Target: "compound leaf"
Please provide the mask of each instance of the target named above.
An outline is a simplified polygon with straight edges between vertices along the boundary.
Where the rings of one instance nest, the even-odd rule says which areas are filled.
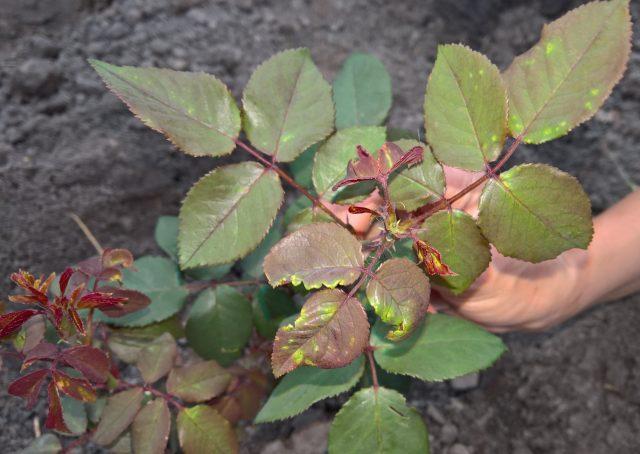
[[[489,244],[480,231],[474,219],[465,212],[458,210],[445,210],[436,213],[429,217],[423,224],[424,233],[419,236],[440,252],[443,261],[451,268],[455,275],[432,276],[434,284],[448,287],[454,294],[459,294],[466,290],[488,266],[491,259]]]
[[[570,175],[550,166],[541,164],[528,164],[515,167],[501,174],[499,179],[492,179],[485,187],[480,198],[479,225],[485,237],[504,255],[529,261],[534,263],[554,258],[566,250],[573,248],[587,249],[593,234],[590,201],[578,181]]]
[[[503,75],[508,87],[510,108],[509,129],[514,136],[523,135],[526,143],[541,143],[563,136],[573,128],[592,117],[607,97],[624,72],[630,53],[631,22],[628,0],[613,0],[592,2],[573,10],[543,28],[541,40],[530,50],[516,58]]]
[[[182,409],[178,415],[177,421],[178,435],[180,445],[185,454],[199,454],[203,453],[220,454],[233,454],[238,452],[239,448],[235,432],[227,420],[220,415],[216,410],[207,405],[198,405],[194,407]]]
[[[423,271],[413,262],[405,258],[393,258],[386,261],[380,266],[367,285],[366,292],[368,301],[374,308],[376,313],[385,323],[393,325],[395,329],[387,333],[387,338],[397,341],[404,338],[416,328],[425,316],[429,305],[430,295],[430,289],[429,280]]]
[[[133,421],[141,406],[143,397],[143,392],[142,388],[137,387],[120,392],[112,396],[108,399],[99,423],[93,435],[93,441],[97,444],[105,446],[110,444],[116,440],[129,426]]]
[[[334,111],[330,87],[314,64],[307,49],[295,49],[278,53],[260,65],[252,75],[243,93],[244,129],[251,143],[261,151],[273,156],[279,162],[288,162],[293,160],[308,147],[328,136],[333,131]]]
[[[193,403],[202,402],[213,398],[220,394],[225,390],[231,379],[231,374],[224,369],[214,360],[204,361],[182,367],[172,369],[167,380],[166,386],[169,393],[178,397],[187,402]]]
[[[486,331],[480,327],[466,320],[441,314],[430,314],[422,325],[406,339],[400,342],[392,342],[384,338],[387,327],[379,322],[373,328],[370,343],[376,347],[374,355],[377,362],[382,368],[391,373],[409,375],[427,381],[439,381],[453,378],[486,368],[499,358],[506,349],[500,338]]]
[[[375,156],[377,155],[377,150],[385,143],[386,135],[384,127],[363,126],[349,128],[338,131],[320,146],[315,156],[312,177],[316,192],[327,200],[331,200],[338,194],[331,189],[335,184],[345,177],[348,162],[357,158],[356,149],[357,145],[361,145]]]
[[[347,58],[333,83],[333,96],[336,112],[335,124],[337,129],[342,129],[354,126],[375,126],[383,123],[391,106],[392,98],[391,79],[383,63],[373,55],[361,53],[353,53]]]
[[[377,389],[371,388],[366,388],[355,393],[337,414],[331,426],[329,434],[329,454],[336,454],[347,453],[354,454],[391,453],[423,454],[429,452],[429,439],[426,427],[420,415],[415,409],[408,407],[404,397],[396,391],[381,387]]]
[[[171,426],[171,416],[167,402],[163,399],[155,399],[146,404],[140,411],[135,418],[132,425],[132,446],[134,454],[160,454],[164,453],[166,448]]]
[[[120,67],[96,60],[90,60],[90,63],[111,90],[128,105],[131,111],[149,127],[166,135],[169,140],[186,153],[196,156],[220,156],[231,152],[235,147],[235,141],[240,131],[241,122],[239,110],[227,87],[215,77],[204,73],[180,72],[167,69],[141,68],[126,66]]]
[[[325,286],[332,288],[338,285],[350,285],[360,276],[364,263],[360,242],[344,228],[334,223],[315,223],[306,225],[284,238],[274,246],[264,260],[264,272],[270,284],[275,287],[289,282],[296,286],[302,282],[307,289],[319,288]]]
[[[287,374],[279,383],[273,391],[261,411],[256,417],[255,422],[260,423],[275,421],[292,417],[302,412],[318,401],[347,391],[355,386],[362,375],[364,370],[364,356],[360,357],[347,366],[334,369],[322,369],[314,367],[301,367]]]
[[[257,246],[267,233],[283,200],[283,191],[277,174],[254,162],[246,162],[217,168],[203,177],[192,187],[183,203],[180,211],[179,252],[181,268],[192,268],[205,265],[214,265],[232,261],[244,256]]]
[[[239,292],[233,288],[225,285],[220,285],[213,289],[207,289],[199,294],[188,315],[186,326],[186,335],[189,346],[195,350],[202,358],[216,360],[225,367],[240,357],[251,335],[252,325],[252,312],[251,303]]]
[[[506,89],[497,67],[490,62],[485,56],[462,45],[438,45],[437,58],[427,86],[425,101],[425,125],[427,139],[439,161],[445,164],[470,170],[483,170],[486,163],[495,160],[500,152],[506,136],[507,111],[507,102]]]
[[[367,343],[369,326],[366,314],[359,301],[340,290],[321,290],[313,295],[306,301],[294,323],[281,327],[276,334],[272,357],[272,368],[275,376],[279,377],[303,365],[308,365],[323,368],[339,368],[347,365],[360,355]]]
[[[406,152],[417,146],[423,147],[424,151],[422,162],[405,169],[393,176],[389,183],[389,194],[392,201],[398,208],[409,211],[414,210],[421,206],[434,201],[443,197],[445,190],[445,181],[443,167],[434,157],[428,146],[416,140],[405,139],[393,142]]]
[[[170,333],[164,333],[154,340],[139,352],[137,366],[145,383],[151,384],[155,382],[166,375],[172,368],[178,352],[177,345],[173,337]]]

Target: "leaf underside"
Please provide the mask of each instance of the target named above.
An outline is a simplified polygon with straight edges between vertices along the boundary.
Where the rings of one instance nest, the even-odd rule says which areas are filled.
[[[132,425],[132,446],[134,454],[153,454],[164,453],[170,433],[171,423],[171,415],[167,403],[164,399],[158,398],[149,402],[143,407],[135,418]]]
[[[102,414],[100,421],[92,438],[95,443],[105,446],[110,444],[116,440],[129,426],[133,421],[141,406],[143,397],[143,392],[142,388],[135,388],[120,392],[112,396],[107,400],[107,404]]]
[[[166,384],[167,391],[172,395],[176,396],[186,402],[195,403],[206,401],[219,395],[225,390],[231,379],[231,375],[214,360],[204,361],[177,368],[172,369],[168,377]]]

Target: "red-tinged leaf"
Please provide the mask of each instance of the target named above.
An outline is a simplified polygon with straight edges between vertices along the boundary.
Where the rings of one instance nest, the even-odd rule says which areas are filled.
[[[90,381],[96,383],[104,383],[107,379],[109,374],[110,362],[107,356],[102,350],[88,346],[80,346],[66,349],[61,353],[60,358],[64,363],[80,372]]]
[[[382,217],[382,215],[378,212],[374,210],[362,206],[350,205],[348,209],[349,213],[354,214],[370,214],[377,217]]]
[[[126,299],[121,304],[110,306],[99,307],[99,310],[110,317],[121,317],[126,315],[146,308],[151,302],[149,297],[138,291],[118,288],[116,287],[101,287],[97,290],[104,293],[110,293],[113,297]]]
[[[77,266],[79,271],[87,275],[87,276],[96,277],[102,273],[103,269],[102,261],[100,256],[95,256],[80,262]]]
[[[178,415],[177,421],[178,435],[180,445],[185,454],[200,454],[204,453],[219,454],[232,454],[237,453],[239,448],[235,432],[227,420],[224,419],[216,410],[209,406],[205,405],[198,405],[194,407],[182,409]]]
[[[428,274],[432,275],[449,276],[453,276],[458,275],[442,261],[441,253],[424,241],[418,240],[414,244],[420,262],[424,264],[427,270]]]
[[[163,454],[167,445],[171,426],[171,415],[166,401],[162,399],[155,399],[142,408],[133,421],[132,430],[132,445],[134,454]]]
[[[45,317],[42,315],[36,315],[29,320],[23,325],[24,339],[24,343],[21,349],[21,353],[26,353],[41,343],[44,339],[46,328]]]
[[[65,269],[65,270],[60,276],[59,280],[59,284],[60,294],[64,295],[69,282],[69,281],[74,273],[75,271],[71,268],[69,267]]]
[[[124,268],[128,268],[132,266],[134,261],[133,255],[129,250],[125,249],[105,249],[102,255],[102,264],[103,268],[120,267]]]
[[[24,370],[32,365],[34,362],[44,360],[52,360],[58,357],[58,350],[56,346],[52,344],[45,342],[41,342],[27,352],[22,365],[22,370]]]
[[[9,336],[19,330],[25,322],[35,315],[42,313],[42,311],[34,310],[22,310],[0,315],[0,338]]]
[[[17,379],[10,384],[8,388],[8,393],[11,395],[23,398],[27,401],[27,405],[30,409],[36,402],[45,379],[49,373],[49,369],[41,369],[23,376]]]
[[[97,428],[93,436],[93,441],[98,444],[105,446],[112,443],[127,429],[134,419],[141,407],[143,396],[143,388],[136,387],[113,395],[108,400]]]
[[[207,401],[221,394],[225,390],[231,379],[231,375],[214,360],[210,360],[197,363],[183,367],[171,369],[166,384],[167,392],[178,397],[186,402],[195,403]]]
[[[114,296],[108,293],[98,292],[91,292],[86,294],[78,301],[77,306],[78,309],[85,309],[96,308],[100,309],[105,308],[109,308],[115,306],[120,306],[126,302],[126,298]]]
[[[81,318],[76,310],[72,308],[71,308],[67,310],[67,314],[68,318],[75,327],[79,334],[85,335],[85,331],[84,324]]]
[[[173,337],[170,333],[165,333],[155,339],[144,348],[140,352],[137,363],[137,366],[145,383],[151,384],[168,374],[172,368],[178,352],[177,345]]]
[[[64,421],[62,407],[58,391],[53,381],[48,384],[48,391],[49,409],[45,424],[46,428],[59,431],[64,433],[68,433],[70,432]]]
[[[88,402],[94,402],[96,399],[96,395],[92,388],[90,383],[87,380],[78,378],[71,377],[59,371],[53,371],[52,377],[56,387],[59,391],[77,400]]]
[[[339,368],[347,365],[360,355],[367,344],[369,332],[369,325],[365,311],[359,301],[339,289],[321,291],[314,294],[306,301],[295,323],[281,327],[276,334],[272,357],[272,365],[274,376],[279,377],[303,365],[308,365],[324,368]]]
[[[243,374],[235,378],[235,382],[230,385],[226,394],[220,397],[213,406],[224,418],[235,424],[241,420],[253,420],[261,408],[263,400],[270,388],[270,383],[266,376],[262,373],[258,371],[244,371]]]

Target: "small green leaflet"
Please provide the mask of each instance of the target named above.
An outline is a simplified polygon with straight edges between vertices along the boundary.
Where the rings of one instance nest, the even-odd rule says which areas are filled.
[[[364,368],[364,356],[360,357],[347,366],[334,369],[321,369],[314,367],[301,367],[287,374],[279,383],[273,391],[264,406],[256,417],[255,422],[260,423],[275,421],[292,417],[302,412],[318,401],[342,393],[354,387],[362,375]]]
[[[382,62],[372,55],[361,53],[353,53],[347,58],[333,83],[333,97],[336,108],[336,117],[335,121],[337,130],[355,126],[376,126],[383,123],[391,106],[392,100],[391,79]]]
[[[317,366],[323,368],[336,368],[346,366],[361,354],[367,342],[369,325],[365,311],[359,301],[338,289],[317,291],[306,301],[295,323],[281,327],[276,334],[272,357],[272,370],[277,378],[303,365]]]
[[[392,201],[397,207],[403,210],[410,211],[441,198],[445,192],[445,181],[443,167],[434,157],[429,147],[423,143],[415,140],[403,139],[395,142],[405,153],[417,146],[423,147],[424,152],[422,162],[403,170],[392,176],[389,183],[389,194]]]
[[[381,322],[376,323],[372,331],[370,342],[376,348],[374,356],[378,364],[388,372],[412,376],[427,381],[440,381],[453,378],[486,368],[499,358],[506,349],[500,338],[486,331],[480,327],[466,320],[441,314],[429,314],[423,324],[411,336],[400,342],[393,342],[384,338],[388,328]]]
[[[441,253],[443,262],[449,266],[456,274],[451,276],[432,276],[433,283],[447,287],[455,294],[459,294],[466,290],[489,265],[491,258],[490,248],[488,243],[481,233],[474,219],[465,212],[458,210],[444,210],[434,214],[425,220],[422,226],[424,230],[419,236],[430,244]]]
[[[282,217],[278,216],[271,227],[269,231],[263,240],[254,251],[240,261],[239,265],[242,270],[243,277],[257,279],[261,279],[263,275],[263,262],[265,257],[274,245],[282,238],[284,229]]]
[[[215,77],[204,73],[180,72],[166,69],[140,68],[125,66],[120,67],[96,60],[88,60],[111,90],[128,105],[131,111],[149,127],[165,134],[169,140],[186,153],[196,156],[218,156],[230,153],[235,147],[235,141],[240,131],[241,122],[239,110],[227,87]]]
[[[142,388],[134,388],[112,395],[108,400],[99,423],[92,437],[94,443],[105,446],[114,442],[129,426],[133,421],[141,406],[143,397],[143,392]]]
[[[167,392],[181,399],[186,402],[193,403],[203,402],[211,399],[219,395],[224,392],[232,377],[230,373],[223,368],[215,360],[210,360],[187,365],[183,367],[172,369],[168,376],[166,384]]]
[[[239,292],[230,286],[220,285],[213,289],[207,289],[199,294],[188,315],[186,325],[186,335],[189,346],[195,350],[203,359],[215,359],[225,367],[240,357],[251,335],[252,325],[252,312],[251,303]]]
[[[192,268],[205,265],[214,265],[232,261],[244,256],[257,246],[267,233],[283,200],[283,192],[278,175],[253,161],[219,167],[207,174],[192,187],[183,203],[180,213],[179,250],[181,268]]]
[[[388,453],[429,454],[429,439],[426,427],[419,413],[414,409],[407,406],[404,397],[396,391],[381,387],[376,390],[372,388],[366,388],[355,393],[337,414],[331,426],[329,436],[329,454],[379,454]]]
[[[361,145],[375,156],[377,156],[377,151],[384,143],[386,138],[385,127],[353,127],[338,131],[320,146],[315,156],[312,179],[316,192],[328,200],[332,200],[336,195],[331,188],[346,175],[346,171],[349,161],[357,158],[356,149],[357,145]]]
[[[331,88],[313,63],[308,49],[294,49],[278,53],[260,65],[252,75],[243,93],[244,129],[250,141],[257,149],[275,157],[278,162],[292,162],[297,156],[310,146],[328,136],[333,131],[334,115],[334,108],[331,96]]]
[[[288,165],[294,180],[302,186],[308,189],[312,188],[313,183],[312,180],[312,173],[314,160],[319,144],[314,144],[306,150],[292,162]]]
[[[507,101],[506,90],[498,69],[485,56],[462,45],[439,45],[436,61],[428,82],[425,99],[425,125],[427,140],[439,161],[448,165],[469,170],[484,170],[486,164],[496,159],[500,152],[506,136],[507,112]]]
[[[253,320],[257,330],[260,335],[268,339],[272,339],[275,335],[280,324],[285,318],[298,312],[297,306],[293,300],[286,292],[281,289],[274,289],[267,285],[263,285],[258,288],[254,295],[254,299],[252,304],[253,310]]]
[[[133,453],[138,454],[159,454],[164,453],[170,433],[171,423],[171,416],[168,405],[164,399],[158,398],[147,403],[140,411],[135,418],[132,425],[132,443]]]
[[[561,253],[572,248],[586,249],[591,241],[593,233],[590,201],[578,181],[572,176],[548,165],[538,164],[527,164],[515,167],[488,182],[483,191],[480,200],[478,222],[484,236],[504,255],[536,263],[557,257]]]
[[[179,219],[175,216],[160,216],[156,223],[154,234],[155,240],[158,245],[172,260],[177,261],[178,259],[178,245],[177,241],[178,237]]]
[[[562,136],[581,123],[591,118],[609,95],[613,87],[621,78],[628,61],[631,47],[631,20],[628,0],[590,2],[575,9],[543,28],[541,40],[530,50],[516,58],[503,75],[508,87],[510,108],[509,129],[513,136],[524,135],[525,143],[542,143]]]
[[[177,422],[177,428],[180,445],[185,454],[232,454],[237,453],[239,448],[235,432],[227,420],[220,415],[216,410],[207,405],[198,405],[194,407],[182,409],[178,415]]]
[[[413,262],[405,258],[393,258],[384,262],[369,281],[366,290],[367,299],[374,308],[376,313],[385,323],[394,325],[394,330],[389,331],[387,338],[396,341],[403,339],[417,327],[426,314],[429,305],[430,293],[429,280],[423,271]]]
[[[264,260],[264,272],[270,284],[275,287],[287,283],[295,285],[304,284],[305,288],[312,289],[324,286],[332,288],[341,285],[350,285],[360,276],[364,261],[360,242],[344,228],[334,223],[315,223],[306,225],[284,238],[274,246]]]

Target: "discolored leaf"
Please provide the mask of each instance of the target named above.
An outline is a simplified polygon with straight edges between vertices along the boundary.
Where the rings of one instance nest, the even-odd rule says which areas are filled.
[[[488,266],[491,259],[491,255],[488,242],[482,235],[474,219],[465,212],[458,210],[445,210],[436,213],[428,218],[423,224],[424,233],[420,233],[420,237],[426,240],[441,253],[442,259],[456,274],[452,275],[438,275],[432,277],[433,283],[447,287],[455,294],[459,294],[466,290]]]
[[[161,322],[137,328],[123,328],[113,329],[108,339],[108,345],[110,350],[121,360],[129,364],[135,364],[138,359],[140,351],[144,348],[153,340],[163,333],[170,333],[176,339],[183,338],[185,335],[181,320],[176,315]]]
[[[487,163],[496,159],[500,153],[506,136],[507,108],[506,89],[497,67],[490,62],[485,56],[462,45],[453,44],[438,46],[438,54],[427,87],[424,106],[425,112],[425,125],[427,140],[439,161],[451,166],[472,170],[484,170]]]
[[[172,260],[177,261],[178,259],[178,244],[177,240],[178,236],[179,218],[175,216],[160,216],[157,220],[154,233],[155,240],[158,245]]]
[[[139,291],[151,299],[151,304],[143,309],[121,317],[113,318],[97,313],[95,316],[96,320],[119,326],[143,326],[169,318],[182,308],[188,295],[188,291],[183,287],[183,282],[177,267],[172,261],[164,257],[144,256],[134,261],[134,267],[123,271],[123,285],[128,289]]]
[[[251,304],[243,295],[233,288],[225,285],[220,285],[213,289],[205,290],[199,294],[188,315],[186,326],[186,335],[189,346],[195,350],[203,359],[214,359],[226,366],[241,356],[244,348],[250,338],[252,327],[252,313]]]
[[[264,263],[264,272],[271,285],[275,287],[289,282],[295,285],[303,284],[308,289],[319,288],[323,286],[332,287],[352,284],[360,276],[364,263],[360,242],[344,228],[333,223],[315,223],[306,225],[283,239],[274,246],[266,257]]]
[[[364,368],[364,356],[360,357],[345,367],[333,369],[321,369],[314,367],[301,367],[287,374],[273,391],[262,409],[255,419],[256,423],[269,422],[293,417],[310,407],[314,403],[326,398],[345,392],[354,387],[362,375]]]
[[[586,249],[592,239],[593,231],[590,202],[588,197],[577,180],[570,175],[550,166],[539,164],[529,164],[517,166],[501,174],[499,179],[493,179],[485,186],[480,199],[478,223],[485,237],[504,255],[529,261],[534,263],[554,258],[564,251],[573,248]]]
[[[365,311],[359,301],[340,290],[323,290],[313,294],[305,303],[295,323],[281,327],[276,334],[272,356],[272,368],[275,376],[279,377],[303,365],[308,365],[323,368],[339,368],[347,365],[360,355],[367,343],[369,327]]]
[[[374,308],[376,313],[385,323],[393,325],[395,329],[387,333],[387,338],[396,341],[404,338],[418,326],[426,314],[429,305],[430,295],[430,289],[429,280],[422,270],[413,262],[404,258],[394,258],[386,261],[380,266],[367,285],[366,292],[368,301]]]
[[[231,375],[214,360],[210,360],[197,363],[183,367],[172,369],[168,377],[166,385],[169,393],[178,397],[186,402],[194,403],[203,402],[219,395],[225,390],[231,379]]]
[[[167,445],[171,426],[171,415],[166,401],[162,399],[155,399],[146,404],[140,411],[135,418],[132,425],[132,442],[133,452],[137,454],[163,454]]]
[[[164,333],[154,340],[151,343],[141,350],[138,357],[137,366],[145,383],[151,384],[155,382],[166,375],[172,368],[178,352],[177,345],[172,335],[168,333]]]
[[[243,93],[244,129],[251,143],[261,151],[273,156],[280,162],[288,162],[293,160],[308,147],[328,136],[333,131],[334,111],[330,87],[314,64],[307,49],[294,49],[278,53],[260,65],[252,75]]]
[[[181,447],[185,454],[199,454],[203,453],[220,454],[230,454],[237,453],[239,449],[235,432],[227,420],[222,417],[215,409],[205,405],[199,405],[194,407],[182,409],[177,418],[178,435]]]
[[[85,402],[94,402],[96,399],[96,395],[88,381],[84,379],[72,377],[58,370],[54,370],[52,373],[52,379],[57,389],[61,392],[75,399]]]
[[[40,311],[30,309],[28,310],[23,310],[11,312],[0,315],[0,338],[13,334],[21,328],[23,324],[29,320],[32,317],[42,312]]]
[[[124,317],[125,315],[143,310],[151,304],[150,298],[146,295],[140,292],[133,290],[107,286],[97,288],[101,292],[110,293],[113,297],[126,299],[121,304],[99,307],[99,310],[108,317],[115,318]]]
[[[69,433],[69,430],[66,425],[64,420],[62,406],[58,390],[53,381],[50,381],[47,388],[48,394],[48,412],[44,427],[64,433]]]
[[[53,433],[46,433],[35,439],[25,448],[17,452],[17,454],[57,454],[61,452],[62,446],[58,438]]]
[[[347,58],[333,83],[333,96],[336,112],[335,124],[337,129],[342,129],[354,126],[374,126],[382,124],[390,109],[392,100],[391,79],[382,62],[373,55],[361,53],[353,53]]]
[[[97,383],[104,383],[109,375],[110,365],[110,361],[104,352],[100,349],[88,346],[78,346],[63,350],[60,356],[60,360],[83,374],[89,381]]]
[[[240,112],[227,87],[215,77],[204,73],[180,72],[166,69],[140,68],[125,66],[120,67],[96,60],[90,60],[90,63],[111,90],[128,105],[131,111],[149,127],[163,133],[169,140],[186,153],[196,156],[210,155],[218,156],[233,152],[236,139],[240,131]]]
[[[607,97],[624,72],[630,53],[631,22],[628,0],[594,1],[573,10],[543,28],[540,42],[527,52],[517,57],[503,75],[508,88],[510,113],[509,118],[509,129],[514,136],[523,135],[526,143],[542,143],[564,135],[573,128],[592,117]]]
[[[143,392],[142,388],[137,387],[114,394],[108,400],[99,423],[93,435],[92,440],[97,444],[105,446],[113,442],[130,426],[141,407],[143,396]]]
[[[339,130],[319,147],[315,157],[312,178],[316,192],[327,200],[332,200],[337,194],[331,188],[345,176],[349,161],[357,159],[356,148],[359,145],[368,150],[377,150],[385,143],[385,127],[370,127],[356,127]]]
[[[200,266],[221,264],[244,256],[257,246],[267,233],[283,200],[283,191],[277,174],[254,162],[246,162],[217,168],[202,178],[192,187],[183,203],[180,213],[179,252],[181,268],[192,268]]]
[[[404,397],[396,391],[381,387],[377,389],[371,388],[366,388],[355,393],[337,414],[331,426],[329,434],[329,454],[336,454],[347,453],[354,454],[389,453],[424,454],[429,452],[429,438],[426,427],[419,413],[414,409],[407,406]]]
[[[27,401],[27,407],[30,408],[34,406],[38,398],[44,381],[50,372],[46,369],[41,369],[18,378],[9,385],[7,392],[11,395],[23,398]]]
[[[486,368],[499,358],[506,349],[500,338],[486,331],[480,327],[466,320],[441,314],[429,314],[424,324],[406,339],[400,342],[392,342],[383,337],[387,329],[382,323],[377,323],[373,328],[370,342],[376,348],[374,355],[377,362],[382,368],[392,373],[408,375],[427,381],[439,381],[460,376]]]
[[[233,425],[242,420],[252,420],[257,414],[261,408],[263,399],[271,388],[271,381],[263,372],[256,370],[242,370],[236,373],[236,381],[229,386],[227,392],[216,400],[213,406],[219,413]]]
[[[423,154],[422,162],[400,171],[389,180],[389,194],[392,201],[398,208],[409,211],[414,210],[421,206],[444,197],[445,187],[445,180],[442,166],[437,162],[428,146],[418,141],[405,139],[395,142],[405,153],[415,147],[421,147],[425,150]]]
[[[42,342],[37,345],[27,352],[23,360],[21,370],[25,370],[37,361],[52,361],[58,357],[58,348],[54,345],[47,342]]]
[[[267,285],[264,285],[259,287],[255,294],[252,305],[253,309],[253,319],[258,333],[265,338],[272,339],[275,335],[280,323],[284,318],[294,314],[298,311],[295,303],[291,297],[285,292],[279,289],[274,289]]]

